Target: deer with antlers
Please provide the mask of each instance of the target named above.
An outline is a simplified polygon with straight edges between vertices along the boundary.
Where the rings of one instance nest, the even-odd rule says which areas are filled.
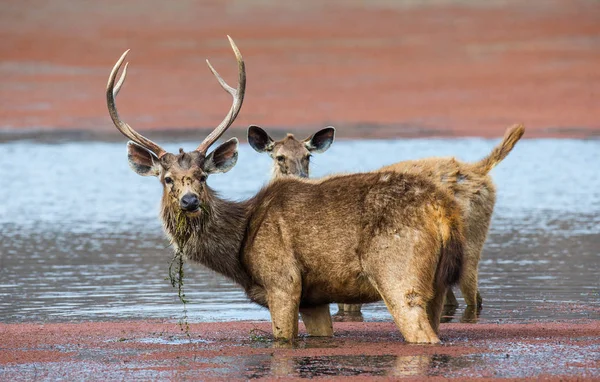
[[[275,179],[248,200],[237,202],[221,199],[206,183],[208,175],[228,172],[237,162],[238,141],[234,138],[227,140],[209,153],[208,149],[235,120],[243,102],[246,78],[244,60],[230,37],[238,65],[238,86],[234,89],[208,64],[221,86],[233,96],[233,103],[223,122],[192,152],[169,153],[131,128],[117,113],[115,98],[125,79],[125,70],[117,83],[116,78],[127,52],[118,60],[110,74],[106,94],[109,113],[117,129],[132,141],[127,145],[129,166],[141,176],[157,176],[163,187],[160,213],[165,231],[176,249],[193,261],[198,262],[236,282],[244,289],[250,300],[269,309],[274,338],[291,342],[297,335],[299,311],[310,334],[330,336],[333,332],[328,306],[330,302],[365,303],[383,299],[406,341],[413,343],[440,343],[437,335],[444,296],[448,288],[460,279],[463,259],[463,225],[459,206],[449,194],[421,175],[379,172],[339,175],[316,180],[287,177]]]
[[[523,135],[525,129],[521,124],[507,129],[503,140],[485,158],[473,163],[460,161],[453,157],[447,158],[428,158],[398,162],[392,165],[384,167],[377,171],[388,172],[410,173],[424,175],[441,187],[445,188],[454,196],[461,207],[466,233],[465,260],[460,285],[461,291],[467,305],[463,318],[467,320],[474,320],[483,300],[478,290],[478,266],[490,223],[495,203],[495,188],[489,172],[508,155],[515,145]],[[290,175],[308,178],[311,152],[324,152],[333,143],[335,130],[331,125],[300,142],[290,133],[282,140],[274,141],[265,130],[252,124],[248,130],[248,142],[258,153],[268,153],[273,160],[273,171],[274,177]],[[360,312],[361,304],[338,304],[340,312]],[[451,288],[448,288],[445,305],[455,306],[459,304]]]

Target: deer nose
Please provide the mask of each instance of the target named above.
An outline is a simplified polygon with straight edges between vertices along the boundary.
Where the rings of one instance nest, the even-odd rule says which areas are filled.
[[[200,204],[200,202],[196,195],[189,193],[183,196],[180,201],[180,206],[182,210],[189,211],[193,211],[197,210]]]

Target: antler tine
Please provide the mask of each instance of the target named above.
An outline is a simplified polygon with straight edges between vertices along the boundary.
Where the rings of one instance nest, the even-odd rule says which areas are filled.
[[[235,54],[238,65],[238,87],[235,89],[228,85],[213,67],[208,60],[206,60],[209,68],[224,90],[231,94],[233,98],[232,106],[224,119],[204,140],[196,150],[205,154],[210,146],[224,133],[235,120],[241,108],[243,101],[245,92],[246,80],[245,65],[241,53],[230,36],[227,36],[231,46]]]
[[[127,49],[122,55],[113,68],[109,76],[106,92],[108,110],[112,120],[118,130],[125,136],[134,142],[143,147],[156,154],[160,158],[167,152],[157,144],[138,133],[126,123],[120,119],[115,102],[115,98],[118,94],[125,80],[128,63],[126,64],[123,72],[117,84],[115,85],[116,76],[120,69],[129,51]]]
[[[115,97],[116,98],[125,80],[127,73],[127,69],[129,64],[130,63],[126,62],[122,72],[121,76],[114,87],[113,92],[113,97]]]

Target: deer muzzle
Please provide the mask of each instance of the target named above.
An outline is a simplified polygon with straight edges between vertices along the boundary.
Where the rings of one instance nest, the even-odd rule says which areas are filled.
[[[200,202],[197,196],[191,193],[187,193],[181,198],[180,203],[180,207],[183,211],[190,212],[194,212],[198,210],[200,206]]]

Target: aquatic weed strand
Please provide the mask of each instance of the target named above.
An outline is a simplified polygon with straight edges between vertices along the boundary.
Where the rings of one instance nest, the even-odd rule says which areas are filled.
[[[183,305],[183,314],[179,321],[180,329],[190,338],[188,317],[187,316],[187,308],[186,304],[190,301],[186,299],[184,288],[184,260],[183,251],[178,248],[169,265],[169,278],[172,286],[178,288],[178,296]],[[173,269],[175,264],[177,262],[177,269]]]
[[[183,314],[179,321],[180,329],[190,338],[189,324],[187,314],[187,308],[186,304],[190,301],[186,299],[184,288],[184,254],[182,249],[186,242],[189,236],[185,235],[186,225],[186,216],[182,213],[177,214],[177,225],[176,229],[178,238],[183,238],[182,242],[177,242],[176,251],[170,263],[168,272],[170,281],[172,286],[173,287],[178,289],[178,296],[183,305]],[[177,270],[173,269],[174,263],[177,263]]]

